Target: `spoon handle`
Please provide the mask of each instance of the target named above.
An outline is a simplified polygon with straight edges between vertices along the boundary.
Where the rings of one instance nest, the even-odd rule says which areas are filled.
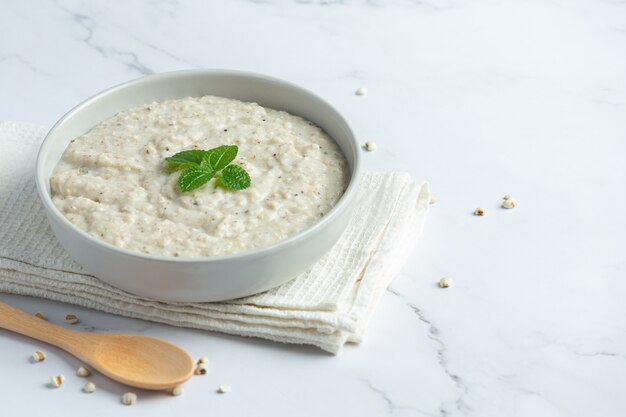
[[[89,342],[77,331],[69,330],[28,313],[4,303],[0,301],[0,327],[59,347],[67,351],[71,351],[73,346],[78,343],[82,345]]]

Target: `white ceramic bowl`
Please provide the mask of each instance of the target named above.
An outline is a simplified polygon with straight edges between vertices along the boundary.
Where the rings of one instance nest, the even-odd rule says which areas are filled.
[[[348,124],[334,108],[313,93],[290,83],[266,76],[236,71],[220,70],[185,70],[143,77],[108,89],[84,101],[61,118],[48,133],[41,146],[37,161],[36,183],[53,232],[72,257],[88,271],[105,282],[134,294],[164,301],[216,301],[237,298],[264,291],[284,283],[304,271],[328,251],[344,231],[354,208],[359,175],[360,157],[359,146]],[[275,109],[284,110],[309,120],[321,127],[337,142],[349,163],[351,179],[345,193],[334,207],[314,225],[295,235],[270,246],[234,255],[188,259],[149,255],[123,249],[97,239],[79,229],[66,219],[51,200],[49,180],[54,169],[71,139],[80,136],[102,121],[125,109],[155,101],[209,94],[253,102]]]

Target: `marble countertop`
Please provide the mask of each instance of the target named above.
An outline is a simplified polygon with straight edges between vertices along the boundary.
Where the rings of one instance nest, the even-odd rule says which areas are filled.
[[[84,395],[77,377],[59,391],[45,387],[54,373],[72,374],[79,362],[58,350],[22,336],[0,331],[0,367],[3,371],[0,407],[6,416],[107,416],[117,412],[155,417],[175,415],[248,416],[596,416],[609,417],[626,415],[626,192],[626,1],[565,0],[504,2],[487,0],[363,1],[248,1],[216,2],[164,0],[119,3],[60,0],[3,2],[0,17],[0,118],[50,125],[73,105],[108,86],[146,74],[195,67],[244,69],[282,77],[318,92],[345,113],[362,140],[376,140],[379,150],[364,155],[367,170],[408,170],[415,178],[428,180],[438,197],[413,256],[383,299],[360,346],[348,346],[336,357],[318,350],[164,326],[25,297],[0,295],[0,300],[29,311],[41,311],[58,320],[70,310],[79,314],[83,330],[134,332],[165,338],[211,360],[210,375],[192,378],[181,398],[139,391],[139,403],[128,409],[118,401],[125,388],[96,374],[97,393]],[[513,211],[499,208],[503,194],[510,193],[520,202]],[[31,352],[43,347],[49,358],[40,365],[28,364]],[[444,290],[435,285],[442,275],[454,278],[454,286]],[[217,387],[228,382],[234,389],[227,395],[216,394]],[[355,89],[366,85],[370,95],[357,98]],[[478,205],[487,209],[484,217],[471,216]]]

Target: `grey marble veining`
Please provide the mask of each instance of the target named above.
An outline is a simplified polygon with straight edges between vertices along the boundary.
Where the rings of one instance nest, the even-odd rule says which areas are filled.
[[[454,403],[455,410],[463,415],[470,411],[468,406],[463,399],[467,393],[469,388],[460,376],[449,369],[449,365],[446,360],[446,346],[441,337],[439,329],[428,319],[425,316],[422,310],[404,297],[402,294],[396,291],[391,287],[388,292],[399,298],[410,308],[420,321],[427,325],[428,329],[428,338],[434,342],[436,350],[437,361],[445,375],[452,381],[456,387],[458,392],[458,396]],[[452,414],[448,409],[447,404],[442,404],[439,411],[442,416],[447,416]]]

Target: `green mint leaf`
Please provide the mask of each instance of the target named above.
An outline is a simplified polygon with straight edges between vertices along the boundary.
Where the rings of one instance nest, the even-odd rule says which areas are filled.
[[[184,192],[188,192],[196,189],[208,182],[215,174],[215,171],[208,168],[203,167],[191,166],[193,167],[186,168],[181,174],[179,178],[178,183],[180,190]]]
[[[251,180],[249,174],[241,167],[237,165],[230,165],[223,169],[221,176],[217,179],[217,184],[226,189],[231,190],[242,190],[248,188],[251,184]]]
[[[212,169],[217,172],[223,169],[235,159],[237,155],[238,151],[238,147],[235,145],[225,145],[215,148],[211,149],[206,152],[202,159],[202,166],[208,167]]]
[[[186,150],[178,153],[170,157],[165,158],[167,166],[170,170],[176,170],[200,165],[207,151],[199,150]]]

